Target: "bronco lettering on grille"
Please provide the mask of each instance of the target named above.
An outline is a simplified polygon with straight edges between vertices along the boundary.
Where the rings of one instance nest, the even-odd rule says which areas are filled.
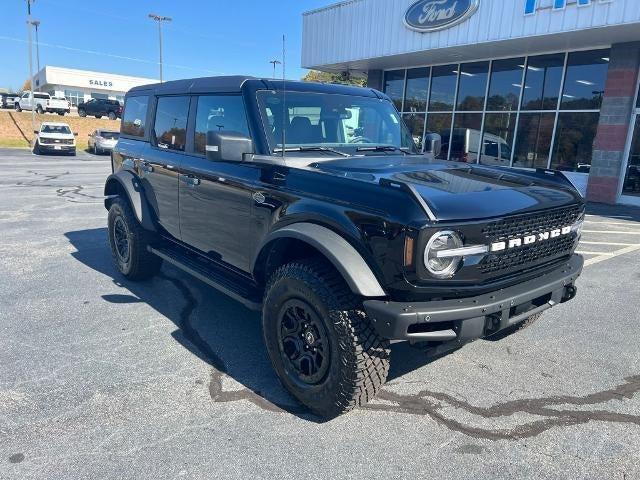
[[[571,225],[563,228],[550,231],[536,233],[538,235],[530,235],[523,237],[512,238],[506,241],[496,242],[491,244],[490,249],[491,252],[497,252],[512,249],[545,241],[555,238],[570,234],[572,231]]]

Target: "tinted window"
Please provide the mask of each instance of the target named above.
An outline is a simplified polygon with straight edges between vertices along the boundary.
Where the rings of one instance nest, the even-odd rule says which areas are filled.
[[[417,69],[412,69],[407,71],[407,78],[404,108],[406,112],[426,112],[427,97],[429,82],[429,68],[419,68]]]
[[[64,125],[43,125],[41,129],[42,134],[43,133],[58,134],[71,134],[71,131],[68,126]]]
[[[458,65],[446,65],[444,66],[433,67],[432,71],[431,90],[431,95],[429,105],[429,111],[452,111],[454,105]]]
[[[239,132],[248,137],[250,136],[243,99],[239,96],[205,96],[199,97],[196,114],[195,151],[202,154],[206,154],[206,138],[208,130],[219,131]]]
[[[420,151],[422,150],[423,138],[424,134],[425,122],[425,115],[418,113],[408,113],[403,116],[403,118],[413,138],[414,142],[418,147]]]
[[[148,100],[148,96],[138,96],[136,97],[128,97],[126,100],[122,124],[121,130],[123,134],[136,137],[144,137],[145,133],[146,120],[147,114]]]
[[[450,160],[471,163],[477,163],[478,157],[478,151],[480,143],[480,136],[482,125],[482,114],[478,113],[464,114],[456,113],[454,120],[453,134],[451,144]]]
[[[491,113],[486,115],[485,119],[483,141],[484,149],[480,161],[481,164],[491,165],[510,166],[511,152],[514,138],[517,114],[515,113]]]
[[[515,154],[513,166],[517,167],[532,168],[547,168],[552,137],[555,120],[555,113],[521,113],[517,131]]]
[[[558,118],[558,122],[555,142],[553,150],[551,168],[555,169],[585,173],[589,173],[593,151],[593,145],[598,125],[599,117],[599,113],[561,113]]]
[[[523,96],[522,108],[526,110],[556,110],[562,79],[562,73],[564,68],[565,54],[555,54],[532,57],[529,58],[526,74],[525,89]]]
[[[157,103],[154,128],[154,133],[155,143],[159,148],[178,151],[184,151],[186,143],[186,131],[189,109],[190,97],[183,96],[181,97],[159,97]]]
[[[629,156],[627,169],[623,186],[623,193],[626,195],[640,196],[640,118],[636,122]]]
[[[486,91],[489,62],[478,62],[476,63],[462,64],[460,70],[459,88],[458,93],[457,110],[466,111],[474,111],[483,110]]]
[[[452,114],[448,113],[443,114],[439,113],[440,114],[429,114],[428,116],[426,129],[427,133],[438,133],[442,138],[442,146],[440,155],[436,158],[443,159],[447,159],[448,157],[450,136],[453,118]]]
[[[489,97],[487,103],[487,110],[497,110],[501,111],[512,110],[517,110],[521,92],[525,58],[514,58],[516,59],[498,60],[493,62],[490,86]]]
[[[392,99],[398,111],[402,109],[402,103],[404,88],[405,74],[405,70],[397,70],[385,72],[384,92]]]
[[[608,69],[610,50],[598,50],[600,51],[577,52],[569,54],[567,70],[561,108],[567,110],[590,109],[599,109],[602,102]]]

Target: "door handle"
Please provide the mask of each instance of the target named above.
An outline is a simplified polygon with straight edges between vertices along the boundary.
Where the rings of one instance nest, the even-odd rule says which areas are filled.
[[[198,178],[191,175],[180,175],[180,180],[184,183],[191,187],[193,187],[197,186],[201,184],[201,180]]]

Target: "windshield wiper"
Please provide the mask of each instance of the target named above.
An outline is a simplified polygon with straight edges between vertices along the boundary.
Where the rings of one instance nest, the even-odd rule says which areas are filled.
[[[375,152],[399,151],[405,154],[413,154],[408,148],[404,148],[392,146],[382,145],[376,146],[370,146],[360,147],[355,150],[361,152],[368,152],[366,151]]]
[[[333,153],[341,156],[348,157],[352,156],[348,154],[335,149],[319,146],[302,146],[300,147],[286,147],[283,152],[320,152]],[[282,153],[284,149],[280,148],[275,148],[273,153]]]

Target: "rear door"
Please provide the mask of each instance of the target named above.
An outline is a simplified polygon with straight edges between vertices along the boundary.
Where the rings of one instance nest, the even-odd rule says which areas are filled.
[[[148,196],[151,200],[158,221],[169,235],[177,239],[181,239],[179,216],[179,171],[182,164],[186,143],[187,122],[189,114],[190,96],[163,96],[156,99],[155,112],[153,127],[150,131],[150,143],[144,157],[139,163],[140,176],[146,186],[152,194]]]

